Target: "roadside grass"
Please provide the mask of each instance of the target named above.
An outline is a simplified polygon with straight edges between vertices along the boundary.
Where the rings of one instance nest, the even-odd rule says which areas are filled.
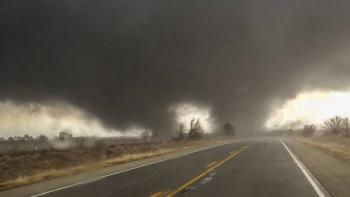
[[[59,177],[77,174],[86,170],[94,168],[96,166],[90,165],[81,165],[83,166],[78,166],[65,169],[57,170],[51,169],[53,170],[48,170],[41,172],[35,174],[30,176],[22,176],[15,178],[17,179],[7,181],[0,183],[0,190],[4,190],[26,185],[31,184],[45,180],[48,180],[53,179]]]
[[[218,142],[214,140],[199,140],[197,141],[163,142],[132,144],[122,144],[105,146],[100,144],[93,147],[82,147],[63,151],[55,150],[39,151],[41,152],[31,151],[23,151],[0,155],[0,190],[5,190],[38,182],[51,179],[78,174],[85,171],[93,170],[99,168],[108,167],[142,159],[163,155],[172,152],[201,146],[216,143]]]
[[[296,142],[297,141],[304,144],[320,149],[335,157],[345,161],[350,161],[350,140],[349,138],[337,137],[300,137],[296,138]]]
[[[115,158],[109,159],[103,162],[104,163],[104,167],[108,167],[117,165],[129,162],[147,158],[163,155],[172,151],[174,150],[170,149],[160,149],[160,150],[148,152],[143,153],[129,154],[123,155],[119,157]]]

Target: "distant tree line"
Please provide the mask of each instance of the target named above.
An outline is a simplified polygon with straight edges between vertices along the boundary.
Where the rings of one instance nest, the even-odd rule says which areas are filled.
[[[4,137],[0,137],[0,142],[11,142],[9,143],[16,142],[24,142],[22,143],[29,142],[45,142],[49,140],[49,138],[45,135],[43,134],[38,136],[34,138],[34,137],[27,134],[23,135],[25,136],[16,136],[8,137],[6,140]]]
[[[200,120],[198,119],[193,118],[190,122],[188,130],[186,132],[186,128],[184,124],[182,123],[179,124],[178,135],[175,139],[176,140],[195,140],[202,139],[204,136],[204,131],[201,124]],[[222,131],[223,129],[223,134],[226,136],[234,136],[236,132],[235,129],[235,128],[232,123],[226,122],[223,126]]]
[[[204,131],[203,131],[200,120],[198,119],[193,118],[190,122],[190,124],[188,130],[186,131],[184,123],[180,123],[179,126],[178,135],[175,139],[176,141],[188,139],[186,140],[197,140],[203,138]]]
[[[271,132],[270,135],[284,135],[288,136],[293,135],[300,135],[306,137],[314,136],[318,131],[318,135],[325,136],[335,136],[350,137],[350,126],[349,117],[335,116],[324,121],[319,127],[319,129],[317,126],[313,124],[307,124],[302,127],[303,128],[297,129],[286,129],[276,130]]]

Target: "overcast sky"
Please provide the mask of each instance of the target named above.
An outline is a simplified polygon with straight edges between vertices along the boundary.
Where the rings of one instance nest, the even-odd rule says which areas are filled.
[[[299,92],[314,89],[340,89],[349,87],[350,61],[350,0],[329,1],[319,0],[263,0],[176,0],[40,0],[34,1],[12,0],[1,0],[0,5],[0,101],[48,103],[58,101],[65,102],[82,109],[101,120],[106,126],[122,130],[133,125],[143,127],[166,134],[174,130],[174,114],[169,112],[172,107],[182,103],[192,103],[210,108],[212,115],[219,125],[227,121],[232,121],[241,132],[250,132],[263,125],[271,109],[271,104],[295,97]]]

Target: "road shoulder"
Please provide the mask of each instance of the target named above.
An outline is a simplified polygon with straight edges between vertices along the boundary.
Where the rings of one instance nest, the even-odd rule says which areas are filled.
[[[332,156],[320,150],[304,144],[298,142],[292,139],[283,139],[290,148],[298,157],[332,196],[341,197],[345,197],[349,196],[350,190],[350,163],[346,162]]]

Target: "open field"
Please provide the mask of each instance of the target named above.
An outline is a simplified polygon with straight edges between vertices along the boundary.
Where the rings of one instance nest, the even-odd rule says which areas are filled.
[[[70,149],[62,150],[53,149],[43,150],[18,151],[3,153],[0,154],[0,190],[10,189],[11,188],[64,176],[77,174],[81,172],[120,164],[141,159],[157,156],[178,150],[199,146],[205,144],[216,142],[212,140],[199,140],[197,141],[163,141],[128,143],[122,144],[124,143],[97,143],[93,146],[89,147],[83,146],[78,146]]]
[[[339,137],[299,137],[295,138],[298,142],[317,148],[322,150],[338,158],[343,160],[350,161],[350,138],[346,138],[338,136]]]

